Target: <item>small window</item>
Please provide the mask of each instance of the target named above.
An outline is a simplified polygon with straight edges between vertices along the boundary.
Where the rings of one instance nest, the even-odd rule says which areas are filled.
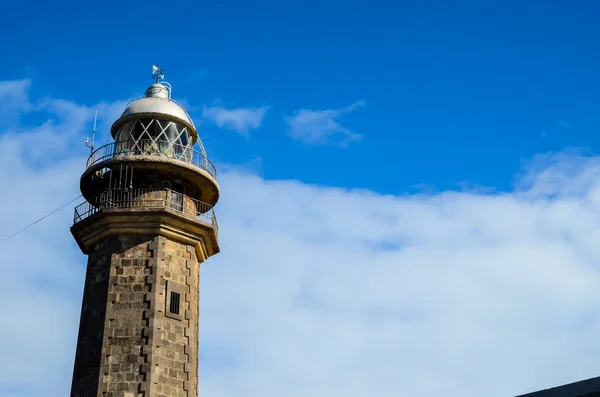
[[[179,315],[180,309],[180,294],[176,292],[171,291],[170,297],[170,301],[169,312],[176,315]]]
[[[185,285],[168,280],[166,282],[164,314],[166,317],[178,320],[184,320],[185,312],[187,308],[185,297]]]

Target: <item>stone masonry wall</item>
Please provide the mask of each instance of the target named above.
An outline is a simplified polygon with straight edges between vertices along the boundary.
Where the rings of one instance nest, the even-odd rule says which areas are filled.
[[[132,235],[128,236],[114,236],[97,245],[89,257],[73,380],[71,397],[196,397],[198,392],[198,327],[199,267],[193,247],[175,242],[161,236]],[[178,314],[170,313],[170,291],[181,293]]]
[[[75,361],[73,375],[71,397],[82,397],[95,396],[98,388],[100,365],[102,354],[102,345],[106,308],[106,300],[108,289],[108,280],[111,264],[111,253],[115,251],[119,244],[116,238],[110,238],[97,246],[95,252],[91,253],[88,259],[81,314]]]
[[[155,262],[153,258],[155,253],[150,247],[149,242],[156,238],[142,235],[119,236],[122,248],[113,254],[108,287],[107,310],[105,325],[100,385],[98,395],[104,397],[146,397],[143,385],[148,383],[149,356],[151,342],[149,335],[149,318],[145,312],[151,307],[153,285],[150,279],[153,273]]]
[[[193,246],[181,244],[159,236],[159,244],[158,248],[159,256],[157,272],[159,279],[157,284],[160,291],[157,298],[155,345],[153,358],[157,377],[153,377],[156,387],[157,397],[194,397],[198,395],[198,351],[199,299],[199,267]],[[179,290],[183,292],[181,299],[181,310],[179,318],[169,315],[169,297],[167,293],[171,290]]]

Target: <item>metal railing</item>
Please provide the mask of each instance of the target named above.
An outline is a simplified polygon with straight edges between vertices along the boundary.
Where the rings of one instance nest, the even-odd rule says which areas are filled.
[[[130,188],[132,189],[113,189],[103,192],[89,201],[91,202],[86,201],[74,208],[74,223],[77,223],[102,210],[119,209],[130,209],[134,208],[147,209],[167,209],[172,210],[218,228],[213,206],[177,192],[167,189]]]
[[[146,140],[137,140],[119,141],[108,144],[101,147],[92,152],[87,161],[86,169],[100,162],[118,157],[133,156],[153,156],[164,157],[184,162],[207,171],[212,177],[216,178],[216,171],[215,167],[209,159],[202,153],[188,146],[162,141]]]

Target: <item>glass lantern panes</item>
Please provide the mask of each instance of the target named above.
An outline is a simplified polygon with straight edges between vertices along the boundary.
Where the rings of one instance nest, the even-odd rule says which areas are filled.
[[[192,158],[192,146],[189,132],[186,127],[175,122],[169,120],[153,118],[141,118],[125,123],[117,132],[115,146],[115,155],[159,155],[190,162]]]

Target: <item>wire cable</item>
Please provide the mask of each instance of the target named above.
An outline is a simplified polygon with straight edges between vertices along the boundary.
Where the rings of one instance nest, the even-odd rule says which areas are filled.
[[[0,244],[4,243],[5,242],[31,227],[43,220],[53,214],[82,197],[82,195],[79,195],[79,196],[58,208],[46,215],[32,223],[1,241],[0,240]]]

